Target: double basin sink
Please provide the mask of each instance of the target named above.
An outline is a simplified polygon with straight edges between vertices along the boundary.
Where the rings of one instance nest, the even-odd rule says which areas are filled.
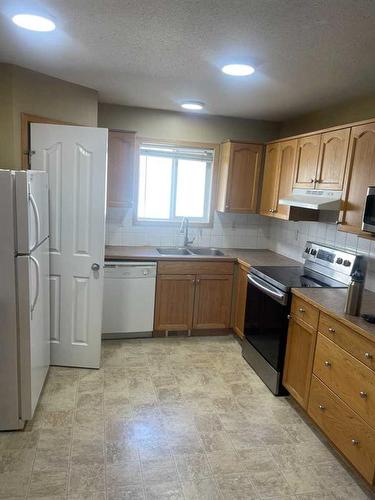
[[[183,247],[163,247],[161,248],[157,248],[158,253],[162,255],[181,256],[191,255],[200,256],[224,256],[223,252],[215,248],[193,247],[189,248]]]

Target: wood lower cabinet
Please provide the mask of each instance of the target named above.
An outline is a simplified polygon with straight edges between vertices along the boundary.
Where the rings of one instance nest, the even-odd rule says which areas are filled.
[[[375,434],[373,429],[368,425],[347,405],[321,382],[317,377],[313,375],[311,386],[308,410],[309,414],[322,430],[335,445],[357,469],[371,485],[374,481],[375,461]]]
[[[247,295],[247,285],[248,283],[247,276],[249,272],[249,267],[240,264],[237,270],[237,274],[236,287],[234,301],[233,326],[234,331],[239,337],[244,338],[244,330],[245,314]]]
[[[107,206],[110,207],[124,208],[133,206],[134,175],[135,161],[135,140],[136,134],[132,132],[126,132],[109,130],[108,135],[108,164],[107,187]]]
[[[297,154],[294,172],[294,188],[313,188],[315,184],[320,148],[321,134],[320,134],[299,138],[297,144]]]
[[[195,289],[195,275],[159,275],[157,278],[155,308],[154,330],[190,330],[193,325],[193,316]]]
[[[313,371],[316,376],[335,393],[368,423],[375,426],[375,372],[373,371],[344,350],[339,347],[323,335],[319,333],[317,342],[315,358]]]
[[[319,157],[315,188],[318,189],[343,190],[343,185],[346,161],[348,151],[350,132],[350,128],[346,128],[330,132],[323,133],[321,137]]]
[[[303,322],[291,317],[289,326],[283,378],[283,384],[303,408],[307,409],[312,372],[316,339],[316,331],[312,328]]]
[[[365,338],[338,319],[333,318],[323,311],[294,294],[292,299],[291,318],[288,334],[283,383],[290,393],[302,406],[332,442],[363,476],[372,485],[375,481],[375,372],[369,360],[375,346],[375,341]],[[303,309],[310,326],[294,315],[299,309]],[[307,304],[310,309],[307,314]]]
[[[233,275],[234,262],[219,262],[165,261],[158,264],[154,322],[154,331],[170,330],[172,331],[198,329],[226,329],[230,327]]]
[[[217,210],[221,212],[256,213],[258,206],[259,183],[262,164],[262,156],[263,146],[258,144],[240,143],[228,141],[221,144],[220,153],[220,164],[219,185]]]
[[[375,185],[375,122],[363,125],[352,127],[349,149],[345,182],[345,191],[344,204],[342,216],[341,230],[365,234],[361,231],[363,211],[366,198],[367,189],[369,185]]]
[[[197,275],[196,279],[193,324],[193,328],[198,329],[220,329],[229,328],[230,324],[231,303],[232,289],[232,276],[226,275]]]

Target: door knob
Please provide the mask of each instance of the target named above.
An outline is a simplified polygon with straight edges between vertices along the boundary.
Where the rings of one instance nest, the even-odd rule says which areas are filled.
[[[100,267],[101,266],[97,263],[93,263],[91,267],[92,270],[95,271],[99,271]]]

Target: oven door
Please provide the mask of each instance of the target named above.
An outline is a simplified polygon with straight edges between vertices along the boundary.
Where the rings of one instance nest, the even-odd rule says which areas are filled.
[[[283,367],[285,353],[288,324],[288,315],[290,307],[290,294],[281,291],[257,276],[249,274],[248,281],[247,300],[245,318],[245,328],[244,332],[247,340],[258,352],[277,372],[281,372]]]
[[[370,232],[375,233],[375,187],[369,187],[367,194],[363,217],[362,229]]]

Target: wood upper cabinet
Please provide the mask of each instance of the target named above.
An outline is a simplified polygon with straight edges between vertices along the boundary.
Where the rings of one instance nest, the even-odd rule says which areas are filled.
[[[316,339],[316,331],[306,324],[292,317],[289,325],[283,379],[283,384],[291,394],[300,404],[303,408],[307,409],[312,372]]]
[[[136,134],[132,132],[126,132],[110,130],[108,134],[108,162],[107,185],[107,207],[127,208],[133,206],[134,177],[135,155],[135,140]]]
[[[342,190],[345,171],[346,160],[348,151],[350,132],[350,128],[347,128],[321,134],[320,152],[319,157],[317,175],[316,177],[317,181],[315,187],[319,189]]]
[[[319,155],[321,136],[320,134],[300,138],[297,142],[297,154],[294,173],[294,188],[313,188],[315,184]]]
[[[368,185],[375,185],[375,121],[364,125],[352,127],[347,164],[347,169],[344,188],[345,194],[341,229],[361,233],[362,218]]]
[[[232,293],[232,275],[198,275],[196,278],[196,285],[194,307],[194,311],[193,328],[202,329],[228,328],[230,325],[231,301]]]
[[[245,314],[247,295],[247,275],[249,272],[249,268],[241,264],[238,266],[237,273],[236,287],[234,299],[233,328],[237,335],[242,338],[244,337],[244,330]]]
[[[293,177],[297,146],[297,140],[291,140],[289,141],[282,141],[278,143],[268,144],[266,151],[266,156],[264,170],[262,193],[260,209],[260,214],[264,215],[288,220],[290,215],[290,207],[285,205],[278,204],[279,199],[285,198],[291,194],[293,187]]]
[[[258,207],[258,197],[261,168],[263,146],[258,144],[239,143],[228,141],[221,144],[220,153],[220,166],[218,200],[217,210],[223,212],[255,213]]]
[[[280,164],[279,160],[281,143],[273,143],[266,146],[265,162],[264,167],[260,207],[260,214],[270,216],[277,210],[278,199],[278,191],[280,179]]]
[[[297,149],[297,140],[292,140],[288,141],[280,142],[280,149],[279,160],[280,164],[279,173],[279,183],[277,196],[277,200],[288,197],[292,193],[294,168]],[[290,206],[277,204],[277,209],[273,216],[275,217],[288,220],[290,215]]]
[[[157,280],[155,307],[154,330],[190,330],[192,326],[193,311],[194,305],[195,285],[196,275],[158,275]]]

